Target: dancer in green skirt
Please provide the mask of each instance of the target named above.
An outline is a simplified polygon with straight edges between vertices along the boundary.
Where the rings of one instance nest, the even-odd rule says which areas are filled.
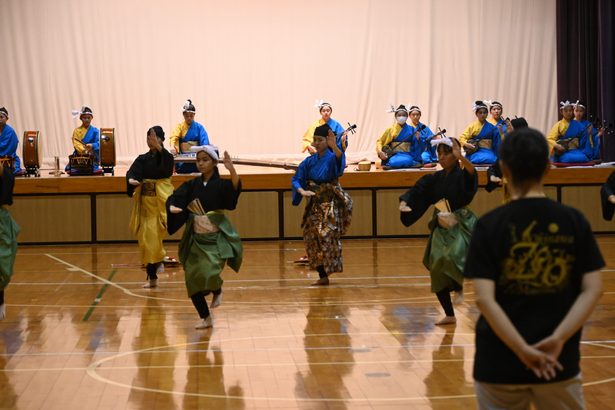
[[[195,327],[201,329],[212,327],[213,321],[205,298],[210,292],[214,295],[210,308],[215,308],[221,303],[223,282],[220,275],[226,263],[235,271],[239,270],[242,260],[242,246],[239,236],[223,211],[235,209],[241,190],[241,182],[228,153],[224,152],[223,164],[230,173],[231,179],[220,179],[217,167],[219,159],[217,151],[213,146],[206,145],[191,148],[197,152],[196,165],[201,175],[181,185],[167,200],[167,218],[169,235],[175,233],[182,225],[186,225],[179,247],[179,257],[185,272],[185,281],[188,293],[201,319]]]
[[[5,288],[8,286],[12,275],[17,249],[17,236],[20,230],[8,211],[8,207],[13,203],[12,197],[14,184],[14,176],[12,167],[8,167],[0,166],[0,320],[4,320],[6,316],[6,307],[4,297]]]
[[[473,199],[478,187],[477,173],[469,160],[462,156],[458,140],[446,137],[432,140],[432,144],[437,146],[438,161],[443,169],[432,174],[426,175],[419,179],[414,187],[400,197],[401,222],[407,227],[415,222],[426,212],[430,205],[435,205],[435,211],[429,226],[431,232],[424,255],[423,263],[430,272],[431,282],[431,289],[436,295],[446,315],[437,325],[451,324],[456,322],[452,301],[450,295],[451,290],[456,293],[455,304],[463,302],[463,271],[471,235],[477,219],[473,212],[467,207]]]

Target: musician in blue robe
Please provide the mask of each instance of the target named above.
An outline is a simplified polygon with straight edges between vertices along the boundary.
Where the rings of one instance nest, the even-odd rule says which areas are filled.
[[[7,124],[9,117],[8,110],[4,107],[0,107],[0,157],[13,157],[13,162],[14,174],[19,175],[23,174],[24,172],[21,168],[21,164],[19,156],[17,155],[18,139],[17,134],[11,126]]]
[[[574,119],[583,125],[587,134],[584,145],[582,149],[590,161],[600,160],[600,154],[601,138],[604,132],[604,128],[595,128],[592,123],[585,118],[586,110],[586,106],[584,102],[578,101],[574,104]]]
[[[503,110],[502,104],[498,101],[485,101],[489,106],[490,117],[486,120],[490,123],[495,126],[498,130],[500,137],[501,142],[505,137],[508,132],[508,125],[506,121],[502,116]]]
[[[313,122],[306,131],[302,139],[302,152],[307,152],[310,154],[317,152],[312,145],[315,129],[319,126],[326,124],[331,128],[336,137],[336,142],[340,150],[345,151],[347,147],[347,134],[343,126],[337,121],[331,117],[332,111],[332,105],[322,99],[315,102],[315,107],[318,108],[321,118]],[[342,139],[344,139],[344,146],[342,146]]]
[[[500,135],[497,128],[492,124],[486,121],[488,113],[488,108],[486,103],[482,101],[476,101],[473,107],[477,120],[468,125],[468,126],[460,136],[459,141],[466,152],[465,156],[472,164],[494,164],[497,160],[497,154],[500,142]]]
[[[194,120],[196,111],[195,107],[189,98],[183,106],[183,113],[184,121],[178,124],[172,132],[169,138],[171,148],[170,151],[173,155],[190,153],[190,146],[201,146],[210,145],[208,135],[203,125]],[[194,173],[198,172],[197,168],[195,163],[176,163],[175,168],[176,172],[180,174]]]
[[[292,204],[298,206],[304,196],[307,202],[302,222],[304,240],[310,267],[319,272],[319,280],[312,285],[329,285],[329,274],[343,271],[342,247],[341,238],[350,224],[352,209],[352,200],[339,184],[338,178],[342,176],[345,166],[345,153],[337,147],[336,136],[327,124],[323,124],[315,129],[312,145],[317,151],[302,161],[292,179]]]
[[[590,160],[582,149],[587,143],[587,135],[586,128],[579,122],[574,119],[574,112],[573,110],[574,104],[569,101],[560,101],[560,111],[562,114],[562,119],[555,124],[548,133],[547,138],[551,152],[551,158],[553,162],[560,163],[586,163]]]
[[[420,122],[420,119],[422,114],[420,108],[417,106],[411,106],[409,110],[410,125],[413,129],[413,133],[417,139],[417,143],[411,147],[411,152],[413,156],[420,155],[422,163],[437,163],[437,156],[436,147],[431,145],[430,142],[434,135],[431,129],[427,125]]]
[[[72,110],[73,118],[79,118],[82,123],[79,127],[75,128],[72,135],[72,141],[74,148],[73,156],[87,156],[91,154],[95,157],[92,166],[92,172],[95,174],[102,174],[102,170],[99,165],[100,161],[100,134],[99,129],[91,125],[93,118],[93,112],[91,108],[83,105],[80,110]],[[72,168],[70,162],[64,170],[72,175],[79,175],[79,170]]]
[[[395,123],[385,130],[376,143],[376,150],[379,157],[382,161],[383,169],[394,169],[418,167],[422,166],[422,160],[421,155],[425,148],[425,141],[421,141],[419,132],[412,126],[407,124],[408,114],[408,110],[404,105],[400,105],[396,108],[392,107],[389,111],[394,113],[395,119]]]

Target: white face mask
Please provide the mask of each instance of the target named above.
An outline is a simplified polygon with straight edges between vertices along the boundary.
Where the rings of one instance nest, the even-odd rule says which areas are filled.
[[[401,125],[402,124],[406,123],[406,122],[408,118],[407,116],[397,116],[396,119],[397,123]]]

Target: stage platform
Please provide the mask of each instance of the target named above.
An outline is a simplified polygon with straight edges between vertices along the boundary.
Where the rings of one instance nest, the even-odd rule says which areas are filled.
[[[127,228],[133,200],[126,195],[125,169],[118,167],[114,176],[50,176],[48,170],[42,170],[40,178],[17,178],[15,186],[15,203],[11,211],[22,230],[19,239],[20,243],[93,243],[133,241],[134,237]],[[350,164],[340,182],[353,198],[355,205],[352,224],[346,236],[359,238],[378,237],[418,236],[427,234],[427,222],[431,211],[409,229],[399,223],[398,197],[421,177],[435,169],[385,171],[372,167],[372,171],[356,171]],[[294,208],[291,203],[291,179],[294,171],[275,168],[236,165],[244,190],[236,210],[228,214],[244,239],[295,239],[301,237],[300,223],[304,204]],[[547,194],[557,201],[579,208],[590,221],[595,233],[615,233],[615,222],[602,221],[599,198],[600,187],[615,168],[611,167],[591,167],[587,168],[556,168],[551,170],[546,178]],[[479,216],[502,203],[502,189],[487,194],[483,187],[486,182],[486,171],[479,168],[479,182],[481,187],[471,207]],[[178,186],[195,175],[173,175],[173,185]],[[223,166],[218,165],[223,176],[228,173]],[[169,239],[179,240],[181,232]]]

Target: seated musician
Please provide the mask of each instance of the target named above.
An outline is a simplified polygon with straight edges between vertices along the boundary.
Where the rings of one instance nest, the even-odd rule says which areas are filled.
[[[560,163],[586,163],[590,160],[582,149],[587,143],[587,135],[586,128],[579,122],[574,119],[573,103],[569,101],[560,101],[560,111],[562,114],[562,119],[555,124],[548,133],[547,138],[551,152],[550,154],[553,162]]]
[[[20,159],[16,152],[17,152],[18,144],[19,141],[16,133],[12,127],[7,124],[9,117],[8,110],[4,107],[0,107],[0,157],[12,163],[15,175],[23,175],[24,171],[20,168]]]
[[[189,154],[191,146],[199,146],[210,145],[208,135],[203,125],[194,120],[196,111],[195,107],[189,98],[183,106],[183,113],[184,121],[178,124],[172,132],[170,136],[170,151],[175,157],[179,154]],[[180,174],[186,174],[198,172],[195,163],[181,163],[179,162],[175,164],[175,171]]]
[[[587,137],[585,141],[585,145],[582,149],[590,161],[596,161],[600,160],[600,152],[601,138],[604,133],[604,127],[596,128],[585,118],[586,110],[586,104],[578,100],[574,105],[574,119],[583,125],[587,133]]]
[[[420,141],[420,133],[416,132],[414,127],[410,126],[406,122],[408,118],[408,111],[404,105],[400,105],[395,109],[392,105],[389,112],[393,112],[395,116],[395,123],[385,130],[376,143],[376,150],[379,157],[382,161],[383,169],[394,169],[418,167],[422,166],[422,160],[421,155],[425,148],[425,143]]]
[[[417,106],[411,106],[409,110],[410,125],[413,129],[413,132],[418,139],[419,144],[416,144],[416,149],[420,152],[422,163],[435,163],[438,161],[437,156],[437,146],[431,144],[430,141],[434,134],[430,128],[425,124],[421,123],[420,119],[422,115],[420,108]]]
[[[100,162],[100,134],[99,129],[91,125],[93,118],[93,112],[90,107],[84,106],[79,110],[72,110],[73,118],[79,118],[82,122],[80,126],[74,129],[72,137],[72,142],[74,147],[74,151],[65,170],[68,174],[76,175],[103,174],[99,164]]]
[[[496,126],[486,121],[488,110],[487,104],[482,101],[476,101],[473,107],[477,120],[469,124],[460,136],[459,140],[465,151],[466,158],[473,164],[494,164],[497,160],[497,154],[500,142],[500,135]]]
[[[509,132],[508,127],[508,123],[504,117],[503,119],[503,108],[502,104],[498,101],[485,101],[489,106],[490,117],[486,120],[497,128],[500,136],[500,141],[502,141]]]

